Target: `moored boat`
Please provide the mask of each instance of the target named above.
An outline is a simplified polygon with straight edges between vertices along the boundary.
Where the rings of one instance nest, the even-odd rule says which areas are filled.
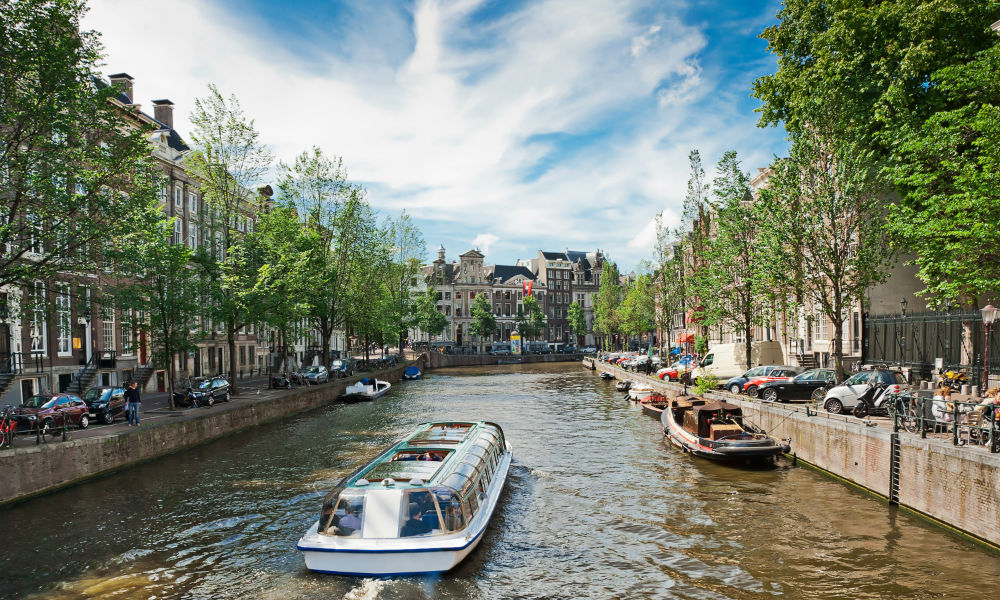
[[[512,461],[512,452],[499,425],[482,421],[423,423],[416,431],[340,482],[324,499],[319,520],[302,536],[297,545],[309,570],[326,573],[371,576],[383,576],[443,572],[455,567],[477,546],[495,509]]]
[[[656,389],[650,384],[633,382],[632,386],[630,387],[625,396],[627,399],[638,402],[654,394]]]
[[[602,371],[600,375],[600,378],[605,381],[609,381],[614,380],[614,375],[611,373],[606,371]]]
[[[419,380],[423,377],[418,367],[410,365],[406,368],[401,379],[406,380]]]
[[[789,446],[772,438],[744,418],[739,406],[720,401],[709,401],[695,397],[678,397],[669,399],[661,415],[661,421],[664,435],[669,437],[671,442],[683,450],[699,456],[719,461],[757,461],[767,459],[789,451]]]
[[[640,401],[640,406],[645,414],[658,418],[659,418],[670,401],[663,395],[653,393]]]
[[[630,388],[633,383],[631,380],[621,380],[616,383],[616,391],[623,392],[627,392]]]
[[[368,377],[365,377],[345,389],[341,397],[345,400],[352,401],[374,400],[385,395],[390,390],[391,386],[389,382]]]

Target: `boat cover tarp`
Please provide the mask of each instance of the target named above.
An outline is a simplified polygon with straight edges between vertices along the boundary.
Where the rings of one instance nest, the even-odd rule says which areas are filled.
[[[419,368],[415,366],[410,366],[405,369],[405,375],[411,376],[415,376],[420,374]]]

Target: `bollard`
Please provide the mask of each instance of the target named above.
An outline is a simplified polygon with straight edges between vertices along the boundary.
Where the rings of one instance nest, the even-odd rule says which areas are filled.
[[[979,386],[977,385],[972,385],[970,389],[970,395],[973,397],[978,397],[979,395]]]
[[[968,395],[970,386],[967,384],[963,384],[960,389],[960,393],[964,395]]]

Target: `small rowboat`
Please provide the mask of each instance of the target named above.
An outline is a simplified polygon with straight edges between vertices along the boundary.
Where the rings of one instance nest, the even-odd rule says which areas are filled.
[[[408,366],[405,370],[402,378],[404,381],[411,380],[419,380],[423,377],[418,367],[414,366]]]
[[[605,381],[609,381],[614,379],[614,375],[611,373],[606,371],[602,371],[600,375],[600,378]]]
[[[356,383],[346,388],[341,398],[347,401],[363,401],[374,400],[385,395],[390,390],[391,386],[389,382],[368,377],[364,377]]]
[[[654,394],[656,391],[652,385],[643,383],[633,383],[625,396],[627,399],[638,402]]]
[[[664,410],[668,405],[669,401],[665,396],[658,394],[652,394],[641,400],[640,405],[644,413],[658,419],[660,418]]]
[[[790,451],[789,446],[774,439],[745,419],[739,406],[719,401],[712,402],[696,397],[677,397],[669,400],[661,415],[662,431],[676,447],[698,456],[724,462],[753,462],[762,461]]]
[[[627,392],[631,387],[633,382],[630,380],[621,380],[616,383],[616,391],[623,392]]]

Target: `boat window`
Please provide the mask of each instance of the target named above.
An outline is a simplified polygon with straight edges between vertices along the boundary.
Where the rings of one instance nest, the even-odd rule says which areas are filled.
[[[468,480],[468,476],[460,473],[452,473],[441,483],[448,487],[457,490],[461,490],[465,487]]]
[[[441,514],[445,531],[450,532],[459,531],[465,527],[461,499],[455,491],[447,488],[439,487],[441,488],[434,488],[434,496]]]
[[[472,517],[478,512],[479,504],[477,497],[477,493],[471,491],[465,498],[465,505],[467,510],[466,517],[466,522],[471,521]]]
[[[345,490],[338,495],[335,506],[331,501],[324,502],[323,513],[321,517],[319,531],[327,535],[331,535],[355,537],[360,537],[364,514],[364,503],[365,497],[363,491]]]
[[[380,481],[388,478],[398,481],[408,481],[412,479],[421,479],[425,481],[431,479],[443,463],[436,461],[403,460],[399,461],[389,461],[378,463],[365,472],[365,478],[371,481]]]
[[[403,496],[403,508],[400,512],[400,537],[409,537],[441,534],[442,530],[439,509],[435,501],[435,495],[426,489],[407,490]]]

